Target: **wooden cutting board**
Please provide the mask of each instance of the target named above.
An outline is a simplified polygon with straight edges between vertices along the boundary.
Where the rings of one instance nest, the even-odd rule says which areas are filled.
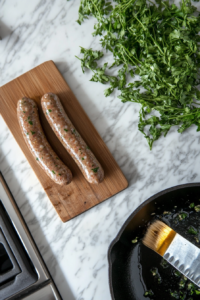
[[[0,89],[0,113],[26,157],[37,176],[54,207],[63,222],[65,222],[82,213],[126,188],[128,183],[122,172],[113,157],[76,98],[55,65],[53,61],[47,61],[3,86]],[[40,100],[43,94],[48,92],[52,92],[58,95],[69,117],[88,145],[92,150],[104,169],[105,173],[105,179],[100,185],[91,185],[85,179],[76,164],[64,148],[50,127],[42,111]],[[47,138],[50,144],[54,150],[66,165],[71,169],[73,176],[73,180],[68,186],[62,186],[58,185],[51,180],[39,166],[27,147],[23,137],[18,123],[16,111],[18,100],[24,96],[26,96],[35,100],[38,104],[41,123]]]

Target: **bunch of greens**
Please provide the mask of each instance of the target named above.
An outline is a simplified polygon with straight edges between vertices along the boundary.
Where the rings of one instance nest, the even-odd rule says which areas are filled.
[[[111,84],[105,91],[105,96],[110,95],[116,88],[121,91],[119,98],[124,102],[130,101],[141,104],[138,127],[147,140],[151,149],[154,141],[162,135],[166,136],[172,126],[178,125],[178,132],[181,133],[193,124],[197,125],[197,131],[200,131],[200,111],[199,107],[200,93],[198,89],[199,82],[200,52],[200,38],[198,34],[200,30],[200,16],[195,7],[191,5],[191,0],[182,0],[179,7],[166,1],[156,0],[156,4],[148,0],[116,0],[115,6],[105,0],[81,0],[78,23],[80,24],[91,15],[97,19],[93,36],[101,35],[101,46],[112,53],[114,62],[109,68],[120,66],[116,76],[107,75],[108,62],[101,69],[96,62],[104,56],[101,51],[81,48],[82,58],[80,58],[83,72],[87,69],[92,70],[93,74],[91,81]],[[133,79],[132,83],[127,83],[127,77],[130,73]],[[135,81],[135,77],[140,79]]]

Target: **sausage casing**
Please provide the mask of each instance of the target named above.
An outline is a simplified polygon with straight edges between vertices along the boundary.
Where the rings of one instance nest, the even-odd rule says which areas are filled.
[[[56,183],[62,185],[69,184],[72,179],[72,173],[68,168],[58,157],[49,144],[45,136],[41,126],[39,118],[37,105],[34,100],[30,99],[26,97],[24,97],[18,101],[17,109],[17,113],[18,119],[23,136],[27,145],[37,162],[43,169],[50,178]]]
[[[100,164],[94,155],[73,125],[66,113],[62,105],[58,96],[52,93],[48,93],[42,96],[41,102],[42,108],[45,115],[49,123],[56,135],[59,139],[68,152],[72,157],[75,161],[79,167],[87,181],[93,184],[97,184],[103,181],[104,177],[104,171]]]

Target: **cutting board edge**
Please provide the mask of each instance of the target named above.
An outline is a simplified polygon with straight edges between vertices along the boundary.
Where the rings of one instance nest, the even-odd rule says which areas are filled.
[[[86,210],[75,216],[74,216],[68,220],[64,221],[62,220],[60,216],[59,216],[63,223],[66,223],[70,221],[71,220],[72,220],[88,211],[89,211],[95,207],[109,199],[112,200],[113,197],[117,195],[123,191],[128,188],[129,184],[128,180],[126,178],[123,173],[122,171],[122,173],[123,175],[126,180],[127,185],[122,189],[116,193],[111,196],[108,197],[99,203],[98,203]]]
[[[4,88],[5,87],[9,84],[23,76],[27,73],[28,73],[41,66],[47,63],[52,62],[55,66],[57,69],[58,69],[53,60],[49,60],[47,61],[46,61],[38,65],[27,71],[26,71],[15,78],[9,81],[1,86],[0,87],[0,95],[1,93],[1,88]],[[61,73],[60,73],[62,77],[63,77]]]

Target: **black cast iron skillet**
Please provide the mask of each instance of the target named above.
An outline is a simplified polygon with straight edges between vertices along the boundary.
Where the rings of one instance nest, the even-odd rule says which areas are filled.
[[[143,300],[152,299],[149,297],[144,297],[144,289],[151,289],[151,276],[149,276],[149,272],[152,266],[155,266],[160,263],[161,257],[151,250],[142,245],[139,252],[134,250],[136,246],[130,242],[137,236],[140,236],[144,234],[149,222],[155,217],[154,213],[158,215],[166,211],[172,211],[177,206],[177,210],[183,209],[188,206],[193,201],[195,205],[200,204],[200,183],[195,183],[176,186],[163,191],[153,196],[140,205],[130,216],[124,224],[116,237],[111,244],[108,251],[109,271],[109,282],[111,295],[113,300]],[[169,300],[169,295],[162,287],[157,298],[151,297],[155,299]],[[138,252],[140,262],[138,265]],[[170,273],[169,275],[168,281],[170,281]]]

